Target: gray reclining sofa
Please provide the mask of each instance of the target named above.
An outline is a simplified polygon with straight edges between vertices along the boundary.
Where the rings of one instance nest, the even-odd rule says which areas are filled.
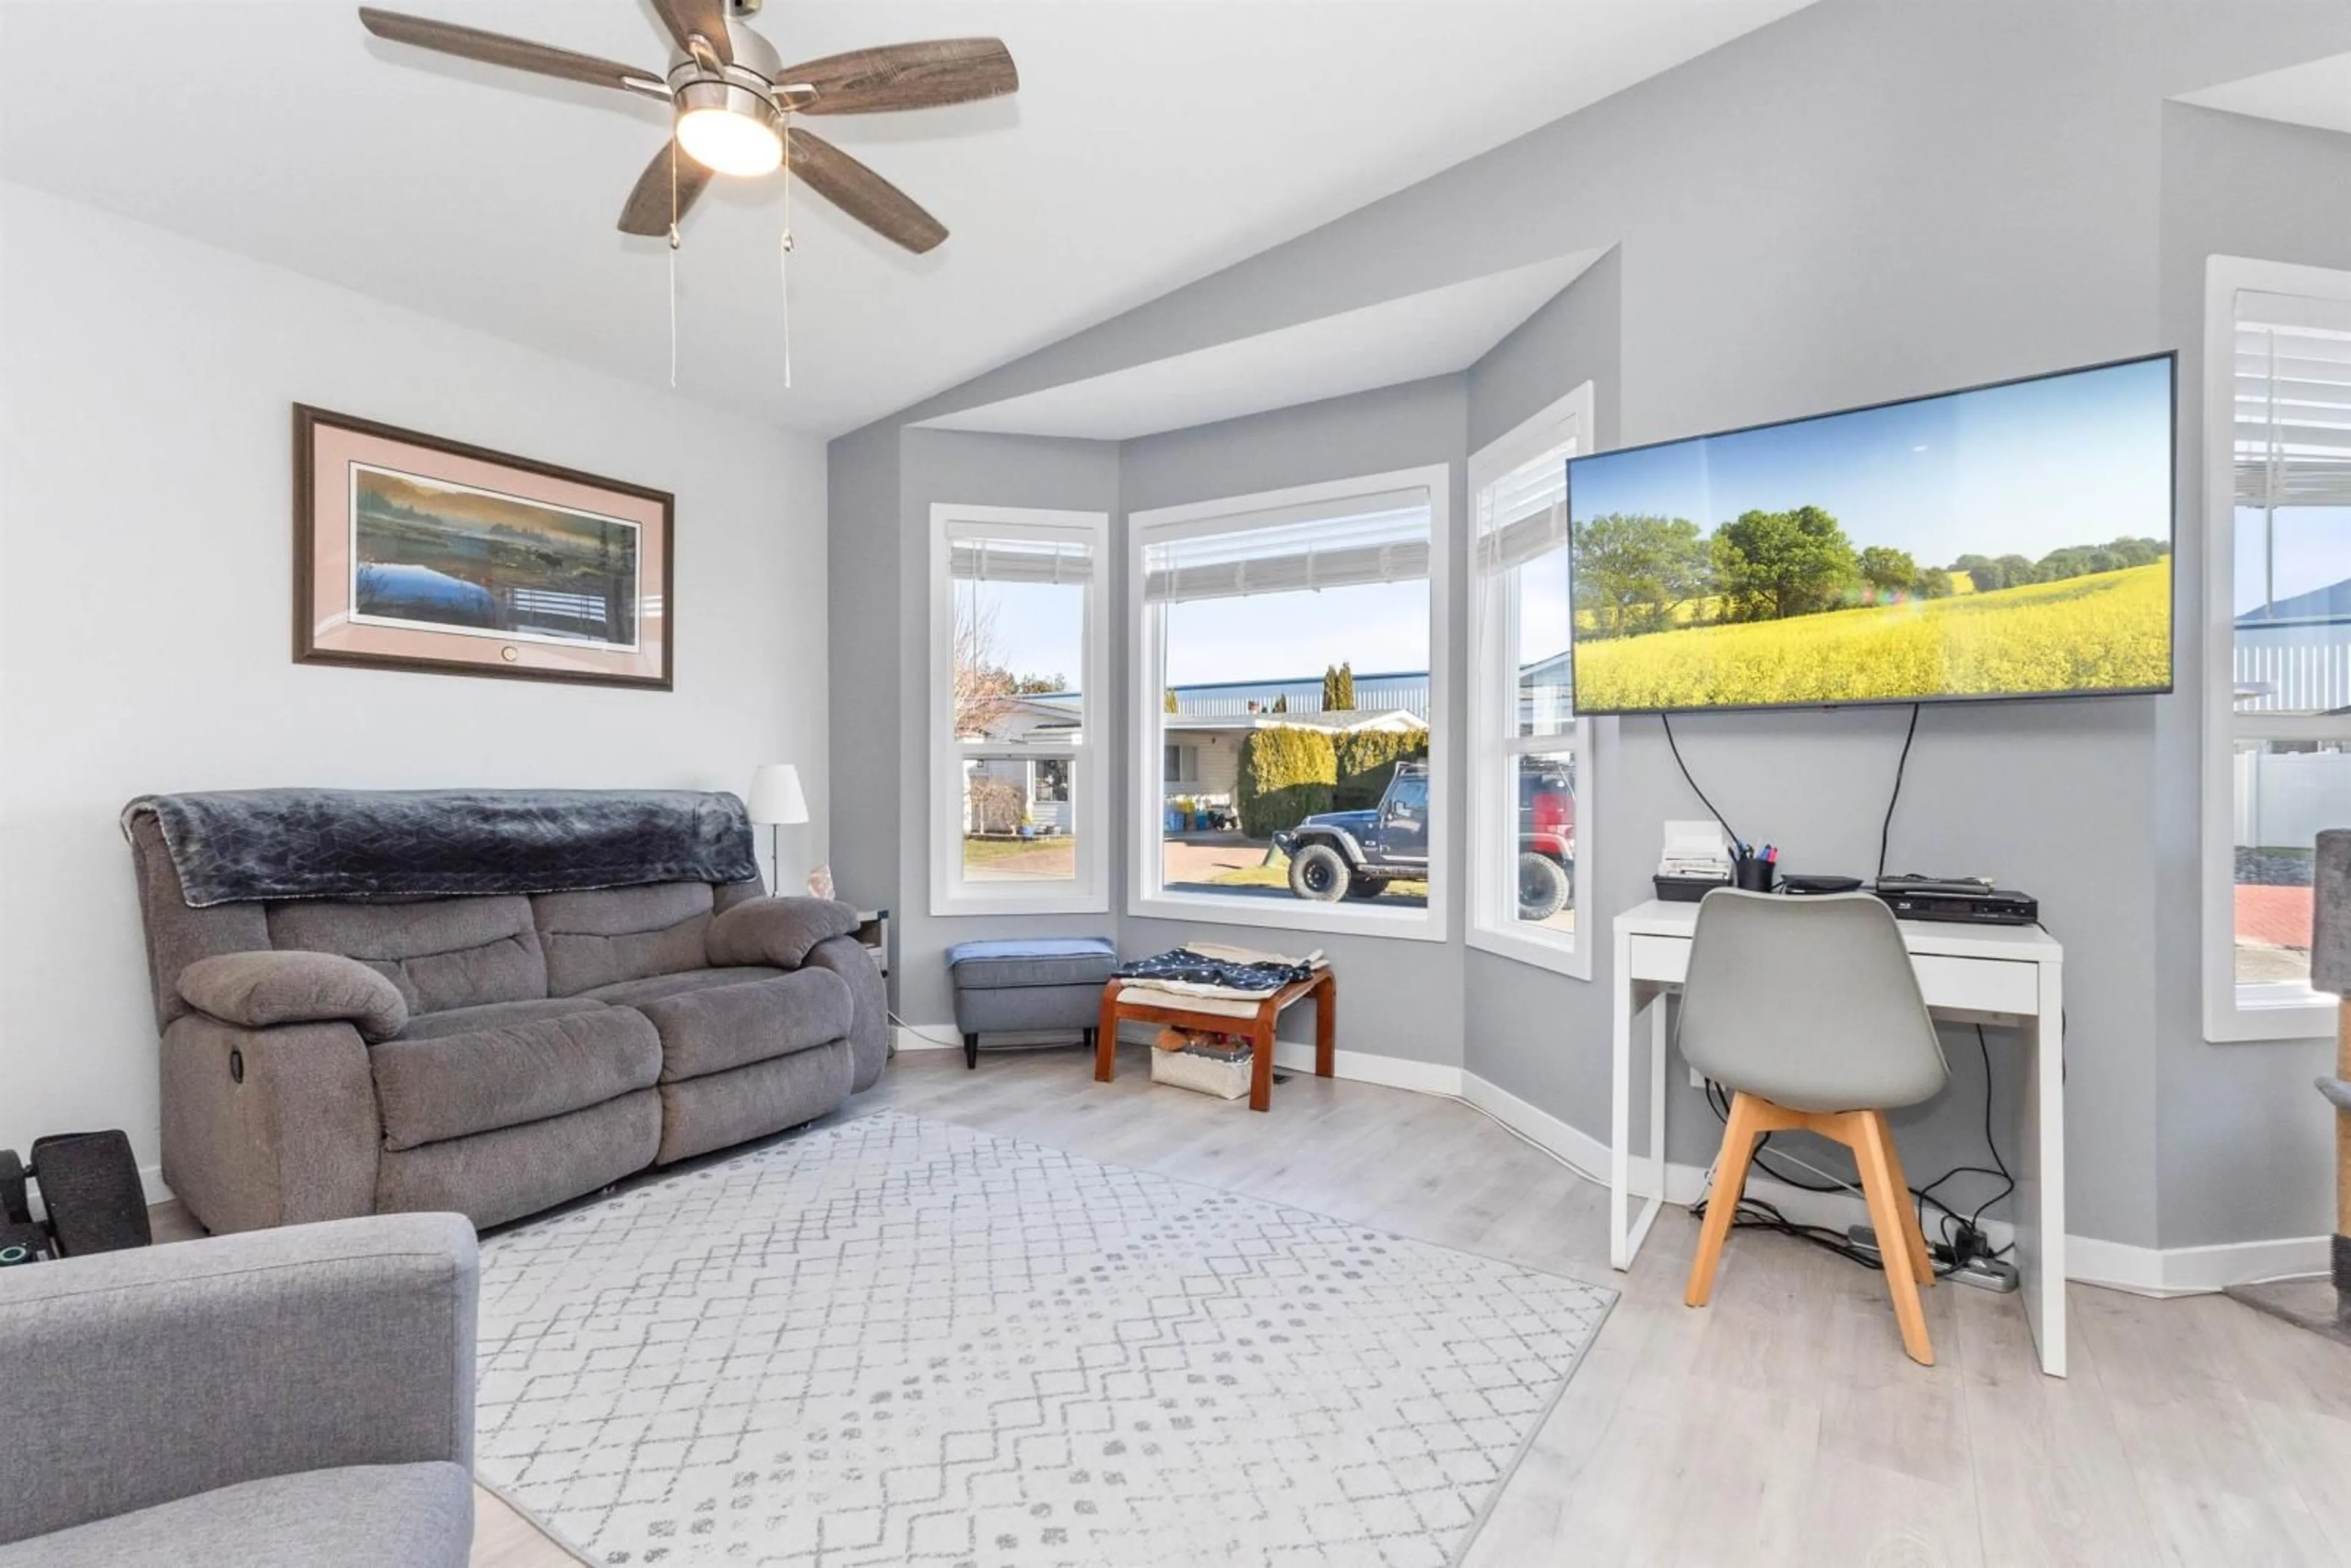
[[[763,895],[741,802],[727,795],[261,791],[246,796],[142,797],[123,813],[137,873],[161,1043],[162,1176],[202,1224],[215,1233],[392,1211],[455,1210],[486,1227],[564,1202],[637,1171],[783,1130],[826,1113],[880,1077],[888,1050],[885,992],[846,904]],[[611,809],[646,803],[698,826],[710,849],[695,880],[675,880],[676,855],[633,854]],[[632,881],[632,884],[432,896],[381,889]],[[518,819],[534,836],[518,851],[498,835]],[[561,823],[587,823],[571,858]]]

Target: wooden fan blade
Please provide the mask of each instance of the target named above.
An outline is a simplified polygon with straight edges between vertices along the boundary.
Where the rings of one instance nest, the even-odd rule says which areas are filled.
[[[376,37],[510,68],[669,98],[663,75],[601,58],[456,24],[362,6],[358,11],[363,26]]]
[[[622,232],[637,235],[665,236],[674,219],[681,221],[713,177],[712,171],[678,149],[674,137],[654,156],[641,175],[627,199],[618,226]],[[674,205],[673,202],[673,168],[674,172]]]
[[[945,226],[886,180],[852,157],[809,131],[794,126],[787,137],[793,172],[853,218],[901,246],[918,254],[929,251],[947,237]]]
[[[810,114],[872,112],[928,108],[1003,96],[1018,90],[1018,72],[1002,41],[985,37],[922,41],[854,50],[788,68],[778,78],[778,87],[810,87],[817,96],[799,110]]]
[[[697,35],[705,38],[721,63],[732,63],[731,42],[725,21],[725,0],[653,0],[653,6],[682,53],[690,54],[689,39]]]

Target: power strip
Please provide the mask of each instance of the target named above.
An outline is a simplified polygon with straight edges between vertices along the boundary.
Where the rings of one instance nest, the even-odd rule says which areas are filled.
[[[1973,1258],[1952,1270],[1953,1255],[1949,1248],[1938,1243],[1930,1243],[1929,1251],[1938,1267],[1951,1270],[1938,1277],[1997,1293],[2011,1293],[2021,1289],[2021,1276],[2014,1266],[2003,1260],[1981,1257]],[[1874,1227],[1855,1224],[1847,1228],[1848,1240],[1855,1249],[1875,1258],[1880,1255]]]

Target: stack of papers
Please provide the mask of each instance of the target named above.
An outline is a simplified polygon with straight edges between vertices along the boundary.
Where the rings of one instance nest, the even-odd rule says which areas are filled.
[[[1719,824],[1712,821],[1669,821],[1665,824],[1664,842],[1657,872],[1659,876],[1730,879],[1732,872],[1729,844]]]

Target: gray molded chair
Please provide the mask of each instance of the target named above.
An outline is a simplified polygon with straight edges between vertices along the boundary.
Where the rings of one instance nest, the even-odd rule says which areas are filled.
[[[1851,1149],[1886,1264],[1885,1270],[1906,1351],[1914,1361],[1931,1366],[1933,1356],[1917,1286],[1934,1282],[1930,1256],[1883,1112],[1931,1099],[1948,1083],[1949,1069],[1896,924],[1886,904],[1866,894],[1795,897],[1726,890],[1708,894],[1699,909],[1679,1016],[1678,1044],[1688,1065],[1733,1092],[1726,1129],[1686,1298],[1688,1306],[1705,1306],[1760,1136],[1779,1130],[1808,1129]]]

